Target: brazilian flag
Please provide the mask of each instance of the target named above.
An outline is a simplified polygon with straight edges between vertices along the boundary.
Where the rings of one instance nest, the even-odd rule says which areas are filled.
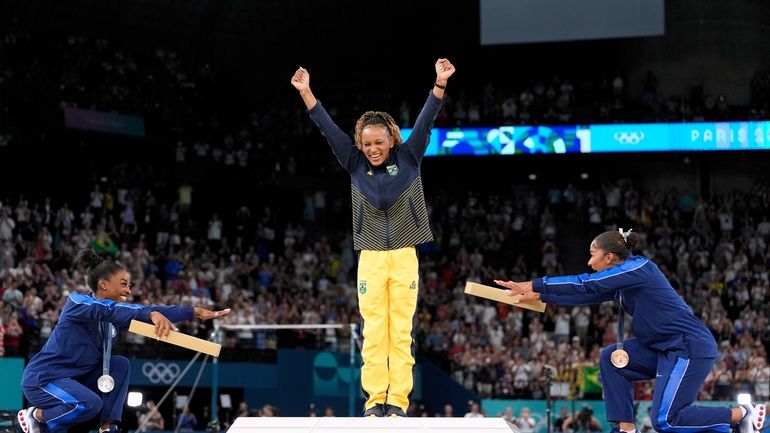
[[[117,256],[119,251],[116,245],[110,237],[110,236],[105,234],[101,235],[92,242],[92,246],[97,254],[108,254],[112,256]]]
[[[603,386],[599,379],[600,369],[598,366],[593,366],[589,367],[581,367],[578,374],[578,383],[580,387],[580,398],[590,398],[594,397],[600,399],[601,397]]]

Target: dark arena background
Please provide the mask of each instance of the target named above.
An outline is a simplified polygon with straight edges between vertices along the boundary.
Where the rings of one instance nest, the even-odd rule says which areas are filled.
[[[0,418],[9,431],[16,427],[16,412],[30,405],[20,386],[25,366],[47,341],[70,294],[88,291],[84,268],[73,263],[77,252],[87,247],[125,267],[134,283],[130,303],[190,306],[233,311],[220,321],[189,320],[179,324],[180,332],[222,344],[221,357],[191,360],[196,352],[122,331],[112,352],[130,359],[130,383],[121,429],[135,432],[155,402],[164,423],[143,430],[178,431],[185,405],[196,418],[181,430],[227,431],[239,417],[251,420],[233,431],[302,431],[312,417],[360,417],[363,405],[356,254],[352,239],[350,178],[309,116],[290,79],[300,65],[310,71],[312,90],[339,126],[351,135],[358,117],[367,110],[388,111],[407,136],[435,79],[435,60],[447,57],[455,67],[420,170],[434,241],[419,246],[419,296],[414,322],[415,376],[408,419],[456,417],[455,431],[471,431],[461,420],[474,417],[502,419],[520,433],[609,432],[598,369],[601,348],[618,341],[618,303],[546,308],[544,314],[464,294],[465,282],[526,281],[536,277],[588,273],[589,245],[598,233],[621,228],[642,234],[638,253],[652,260],[712,334],[720,351],[695,403],[721,407],[770,400],[768,269],[770,260],[770,5],[758,0],[516,0],[354,2],[338,0],[74,0],[70,1],[4,0],[0,3],[0,372]],[[650,433],[654,379],[634,384],[636,429]],[[98,431],[96,419],[69,430],[76,432]],[[294,418],[297,430],[277,419]]]

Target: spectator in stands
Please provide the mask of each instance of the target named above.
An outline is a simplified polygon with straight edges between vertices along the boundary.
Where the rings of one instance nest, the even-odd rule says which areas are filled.
[[[260,415],[260,416],[265,417],[275,417],[277,416],[279,411],[277,407],[273,406],[270,404],[266,404],[261,408]]]
[[[15,228],[16,230],[16,224],[14,220],[11,216],[11,212],[7,206],[0,209],[0,242],[5,241],[10,241],[13,239]]]
[[[718,355],[715,339],[703,323],[693,315],[691,308],[673,288],[655,263],[645,257],[631,254],[639,245],[641,237],[638,233],[620,231],[606,231],[596,237],[591,244],[589,265],[596,273],[575,276],[545,277],[521,283],[496,280],[497,284],[509,289],[509,294],[528,300],[540,300],[558,305],[569,305],[595,303],[618,299],[621,309],[618,314],[629,313],[633,318],[631,328],[636,338],[625,341],[621,351],[617,344],[606,347],[601,354],[601,370],[607,417],[621,432],[636,432],[633,404],[633,382],[664,377],[669,379],[658,384],[664,387],[656,390],[653,399],[654,426],[656,430],[687,427],[691,431],[711,431],[718,428],[726,432],[734,425],[738,425],[740,433],[754,433],[760,430],[764,421],[764,405],[743,405],[731,408],[692,406]],[[618,333],[622,337],[623,331],[619,326]]]
[[[406,416],[413,387],[413,348],[412,324],[417,302],[418,262],[415,246],[432,240],[420,174],[420,165],[428,144],[431,129],[442,103],[448,78],[455,72],[455,67],[446,59],[439,59],[435,64],[436,80],[423,109],[418,116],[410,138],[403,142],[399,128],[391,116],[384,112],[368,111],[357,121],[354,141],[337,126],[310,90],[310,74],[303,67],[297,70],[291,80],[292,85],[297,89],[311,117],[328,141],[338,160],[351,176],[353,195],[354,248],[360,251],[358,273],[359,308],[364,321],[361,383],[366,398],[364,416]]]
[[[513,407],[511,406],[507,406],[504,411],[500,416],[508,422],[512,424],[514,423],[515,419],[513,415]]]
[[[235,416],[235,418],[242,417],[249,417],[250,415],[249,406],[248,408],[248,403],[244,401],[243,401],[239,403],[239,405],[238,410]],[[314,406],[310,408],[314,409]]]
[[[161,413],[157,410],[156,405],[154,400],[151,399],[147,400],[145,410],[138,417],[138,422],[140,426],[143,426],[141,431],[147,431],[164,430],[164,419]]]
[[[553,425],[553,430],[556,432],[562,432],[569,431],[564,428],[565,423],[570,417],[567,406],[562,405],[560,409],[559,417],[554,420]]]
[[[519,415],[514,419],[513,424],[518,428],[519,432],[524,433],[530,433],[534,432],[534,428],[536,423],[534,417],[532,417],[529,407],[523,407],[520,411]]]
[[[7,278],[6,280],[8,284],[4,288],[5,290],[3,294],[2,299],[6,304],[12,307],[16,310],[22,307],[24,299],[24,294],[18,289],[18,285],[11,278]]]
[[[19,321],[18,311],[13,311],[8,318],[8,320],[4,327],[4,339],[5,357],[16,357],[20,355],[20,343],[24,331]]]
[[[483,418],[485,414],[481,413],[480,406],[477,402],[473,401],[472,401],[470,402],[469,403],[469,411],[463,416],[466,418]]]
[[[5,355],[4,339],[5,335],[5,329],[3,317],[3,315],[0,311],[0,357],[4,357]]]
[[[191,412],[188,405],[185,405],[182,412],[179,416],[177,427],[179,431],[185,431],[187,432],[196,430],[197,424],[197,419],[195,415]]]

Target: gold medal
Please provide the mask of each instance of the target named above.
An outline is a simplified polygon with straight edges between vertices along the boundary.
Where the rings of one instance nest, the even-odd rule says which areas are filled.
[[[621,349],[617,349],[610,354],[611,362],[615,367],[619,368],[623,368],[627,366],[629,362],[629,355],[625,350]]]

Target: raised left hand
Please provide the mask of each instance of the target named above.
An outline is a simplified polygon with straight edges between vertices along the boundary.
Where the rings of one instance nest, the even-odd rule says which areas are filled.
[[[195,309],[195,316],[200,319],[203,320],[216,319],[221,318],[230,313],[231,309],[227,309],[216,311],[209,310],[197,307]]]
[[[435,64],[436,78],[437,83],[444,85],[450,76],[455,72],[455,68],[448,59],[443,58],[439,58]]]
[[[541,295],[533,290],[531,281],[523,282],[504,281],[498,280],[494,280],[495,283],[503,287],[507,288],[507,295],[518,298],[515,302],[530,300],[539,300]]]

